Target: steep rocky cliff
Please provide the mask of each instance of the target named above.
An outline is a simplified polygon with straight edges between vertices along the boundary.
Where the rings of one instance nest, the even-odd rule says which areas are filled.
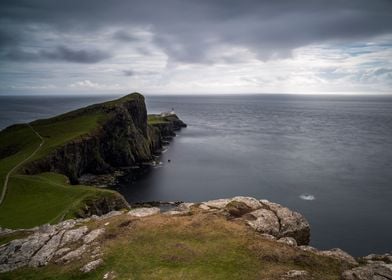
[[[23,171],[26,175],[49,171],[61,173],[67,176],[73,184],[78,183],[78,178],[83,174],[103,174],[112,172],[120,167],[140,165],[153,160],[153,155],[162,148],[162,140],[167,136],[175,135],[174,131],[186,125],[175,115],[167,116],[162,121],[150,125],[147,121],[147,113],[144,98],[141,94],[134,93],[117,100],[94,105],[60,116],[62,118],[75,118],[84,114],[99,113],[103,115],[99,124],[94,131],[72,140],[54,150],[44,157],[31,162],[25,166]]]

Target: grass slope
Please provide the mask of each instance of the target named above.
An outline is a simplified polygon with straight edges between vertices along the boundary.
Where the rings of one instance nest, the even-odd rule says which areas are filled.
[[[4,202],[0,206],[0,226],[12,228],[29,227],[45,223],[58,221],[61,217],[66,216],[71,208],[80,206],[80,202],[87,197],[94,197],[98,195],[113,195],[114,192],[87,187],[75,186],[68,185],[64,178],[60,178],[55,174],[43,174],[39,176],[20,176],[17,170],[11,174]],[[44,144],[30,160],[34,160],[44,157],[53,150],[76,138],[87,135],[99,127],[101,122],[105,120],[106,116],[103,109],[106,109],[133,98],[141,98],[140,94],[131,94],[120,99],[79,109],[53,118],[35,121],[29,124],[44,138]],[[25,159],[38,147],[41,141],[30,127],[26,124],[19,124],[7,128],[0,132],[0,193],[2,189],[5,176],[12,168]]]
[[[102,227],[109,221],[105,234],[99,242],[104,252],[103,258],[104,262],[97,270],[86,274],[81,273],[79,269],[91,260],[88,254],[84,255],[81,260],[64,265],[51,264],[42,268],[27,268],[0,275],[5,279],[102,279],[107,272],[113,271],[119,279],[250,279],[280,279],[280,276],[290,270],[305,270],[309,272],[311,279],[318,279],[329,280],[340,279],[340,273],[348,267],[341,262],[327,257],[318,256],[288,245],[264,239],[244,224],[237,221],[230,221],[221,215],[197,212],[186,216],[170,217],[166,215],[160,215],[139,219],[123,215],[97,222],[91,222],[87,225],[91,228]]]

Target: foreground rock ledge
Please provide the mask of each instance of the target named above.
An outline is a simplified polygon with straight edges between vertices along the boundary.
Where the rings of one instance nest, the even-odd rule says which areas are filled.
[[[166,219],[176,219],[190,215],[213,215],[221,217],[230,223],[237,223],[245,225],[250,229],[258,233],[259,237],[296,250],[321,256],[338,260],[346,264],[349,269],[342,274],[342,279],[392,279],[392,257],[388,255],[371,255],[360,261],[363,265],[359,266],[357,261],[347,253],[337,248],[325,251],[321,251],[308,245],[310,237],[310,226],[306,219],[300,214],[281,205],[264,200],[260,200],[250,197],[237,196],[229,199],[220,199],[197,203],[182,203],[169,211],[161,213],[159,207],[151,207],[135,208],[130,211],[114,211],[100,217],[94,216],[84,219],[68,220],[55,225],[45,225],[38,228],[23,230],[17,230],[29,234],[27,237],[10,241],[0,247],[0,272],[11,271],[25,266],[34,267],[45,266],[50,263],[61,265],[79,261],[81,266],[80,271],[86,273],[96,269],[104,263],[103,251],[101,247],[100,239],[104,236],[110,223],[116,218],[131,219],[141,222],[146,221],[149,217],[162,215]],[[282,275],[281,279],[314,279],[308,277],[308,272],[291,270]],[[4,236],[14,234],[16,230],[2,229],[0,235]],[[128,228],[128,223],[122,223],[120,227]]]

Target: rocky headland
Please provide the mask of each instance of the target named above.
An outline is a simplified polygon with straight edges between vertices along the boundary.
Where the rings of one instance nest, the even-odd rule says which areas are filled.
[[[228,242],[225,246],[235,246],[225,239],[235,238],[239,234],[239,240],[246,240],[246,250],[259,262],[265,265],[262,279],[342,279],[346,280],[363,279],[383,280],[392,278],[392,256],[388,254],[382,255],[371,255],[361,258],[355,258],[338,248],[323,251],[309,246],[310,226],[306,219],[300,214],[281,205],[264,200],[260,200],[250,197],[235,197],[230,199],[220,199],[198,203],[181,203],[169,210],[162,213],[159,207],[140,207],[125,211],[113,211],[102,216],[93,216],[88,218],[68,220],[54,225],[46,225],[30,229],[16,231],[3,229],[0,234],[1,238],[17,236],[23,233],[24,238],[16,238],[0,246],[0,272],[9,277],[25,275],[26,271],[49,271],[56,271],[63,267],[67,267],[63,273],[79,277],[93,276],[93,279],[125,279],[125,275],[132,276],[136,272],[131,269],[131,264],[122,263],[127,269],[122,268],[117,270],[111,258],[118,245],[127,252],[136,254],[135,258],[144,258],[143,254],[150,255],[151,260],[157,257],[173,265],[185,262],[185,266],[208,253],[200,251],[198,243],[206,243],[206,247],[220,246],[220,241]],[[169,243],[175,241],[174,247],[162,252],[162,248],[167,248],[168,243],[151,244],[149,234],[157,241],[164,235],[169,234]],[[145,252],[135,251],[134,242],[148,242],[142,246]],[[221,237],[210,237],[224,229]],[[145,238],[132,240],[140,234],[144,234]],[[233,279],[257,279],[253,278],[233,277]],[[148,264],[139,263],[142,267],[148,268]],[[160,279],[155,277],[146,277],[141,279]],[[192,234],[189,242],[187,234]],[[19,270],[24,267],[30,267],[29,269]],[[172,278],[167,275],[166,279],[178,279]],[[207,232],[216,227],[215,231]],[[119,262],[124,262],[123,256]]]

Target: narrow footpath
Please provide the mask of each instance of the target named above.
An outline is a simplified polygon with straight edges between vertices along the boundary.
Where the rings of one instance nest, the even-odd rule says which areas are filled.
[[[37,148],[26,158],[13,167],[6,175],[2,191],[0,199],[0,205],[3,203],[7,190],[9,179],[13,172],[16,170],[23,164],[30,159],[40,150],[43,145],[45,140],[44,139],[30,124],[27,124],[34,133],[40,138],[41,142]]]

